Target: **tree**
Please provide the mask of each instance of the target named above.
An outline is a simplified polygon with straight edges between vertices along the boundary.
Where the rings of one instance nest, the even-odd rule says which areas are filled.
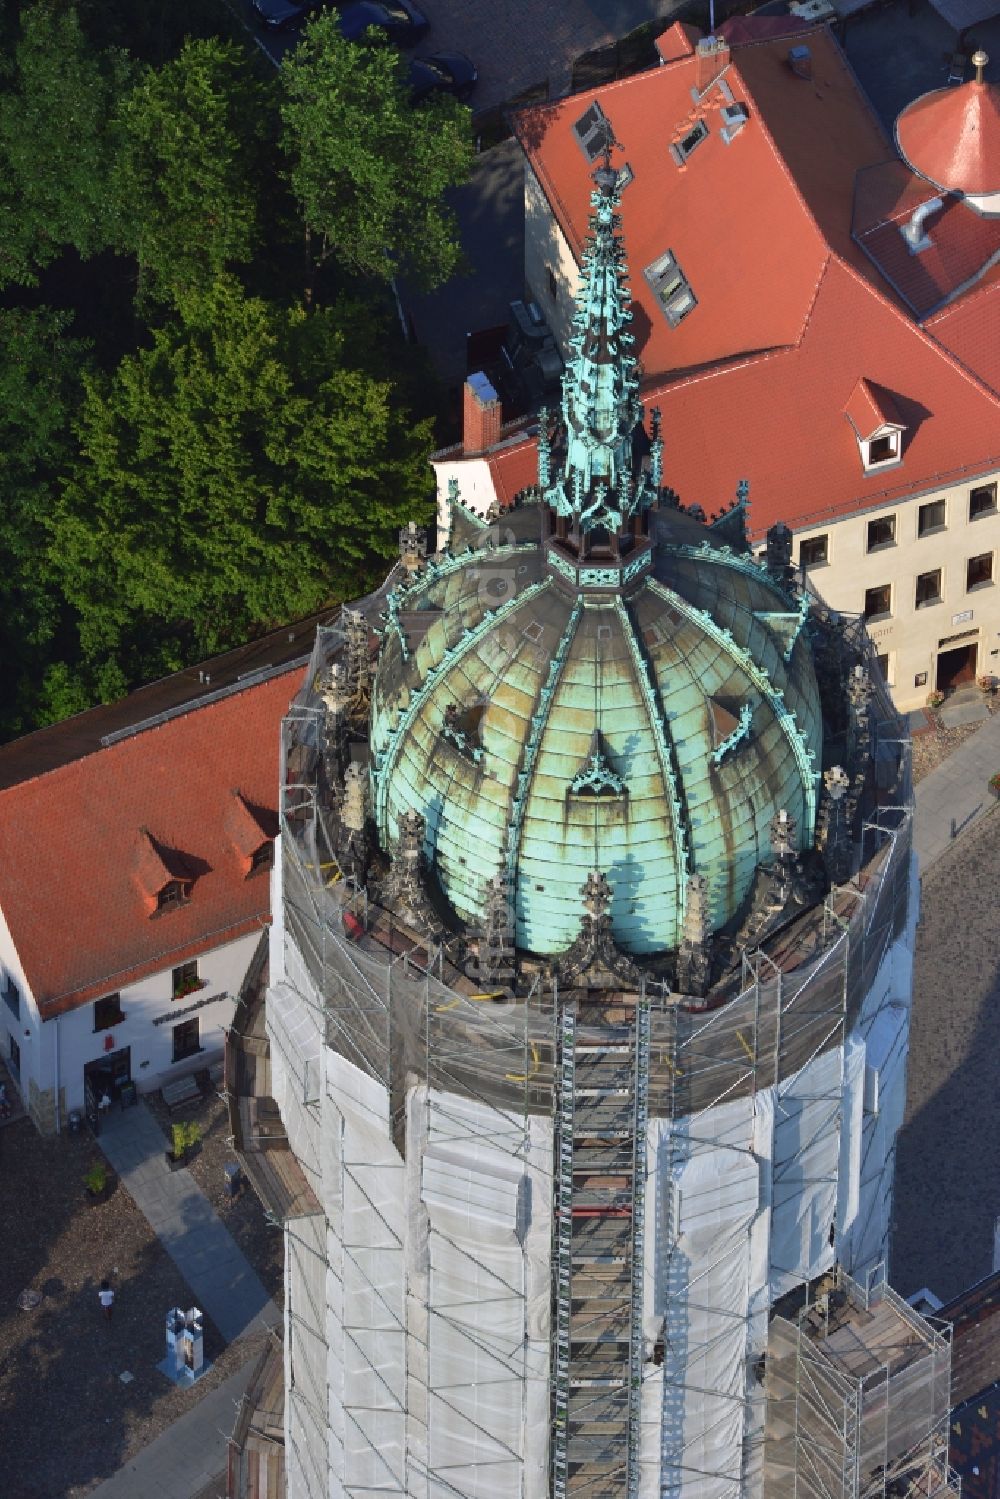
[[[467,179],[473,157],[469,111],[451,98],[437,97],[415,107],[409,100],[405,63],[393,47],[354,45],[340,37],[335,16],[323,13],[310,22],[297,48],[285,58],[279,80],[286,96],[281,111],[284,128],[282,144],[290,163],[290,182],[308,230],[318,243],[312,251],[318,265],[333,255],[348,269],[387,280],[403,272],[426,288],[443,283],[460,265],[461,251],[454,214],[444,201],[445,190]]]
[[[114,208],[109,186],[115,150],[114,108],[130,76],[130,65],[122,52],[93,52],[83,35],[75,12],[38,4],[23,12],[21,33],[6,88],[0,95],[0,284],[36,285],[39,272],[72,246],[86,259],[114,242]]]
[[[430,427],[392,408],[393,387],[349,366],[349,339],[335,309],[282,309],[245,295],[232,278],[224,278],[153,336],[153,347],[123,361],[113,379],[90,375],[78,429],[82,456],[53,516],[49,554],[77,616],[82,658],[90,672],[115,663],[131,683],[183,665],[342,597],[355,595],[382,570],[371,558],[393,555],[399,525],[428,516]]]
[[[122,247],[135,253],[148,290],[166,300],[202,292],[229,266],[249,261],[259,241],[258,203],[265,174],[265,149],[278,124],[272,116],[274,85],[256,80],[249,69],[245,50],[217,39],[187,42],[178,57],[157,70],[150,70],[124,101],[120,113],[122,140],[116,173],[116,192],[121,205]]]
[[[0,311],[0,737],[33,727],[33,704],[38,700],[48,655],[62,619],[61,596],[46,557],[46,524],[59,476],[65,472],[76,449],[71,424],[88,355],[86,345],[67,336],[69,317],[44,308],[33,311],[14,309]]]

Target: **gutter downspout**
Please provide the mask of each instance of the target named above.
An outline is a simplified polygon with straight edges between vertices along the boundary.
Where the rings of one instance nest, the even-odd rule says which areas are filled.
[[[55,1122],[57,1135],[61,1133],[60,1081],[60,1016],[58,1013],[55,1017],[54,1042],[55,1103]]]

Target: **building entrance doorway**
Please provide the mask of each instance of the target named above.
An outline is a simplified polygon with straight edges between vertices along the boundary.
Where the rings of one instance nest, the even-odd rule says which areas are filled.
[[[95,1133],[99,1132],[101,1114],[131,1086],[130,1048],[126,1047],[108,1054],[86,1065],[84,1069],[84,1092],[85,1114],[89,1124]],[[102,1108],[101,1103],[105,1097],[109,1102]]]
[[[947,691],[969,683],[974,683],[976,679],[978,648],[977,642],[939,652],[937,659],[936,688],[941,691]]]

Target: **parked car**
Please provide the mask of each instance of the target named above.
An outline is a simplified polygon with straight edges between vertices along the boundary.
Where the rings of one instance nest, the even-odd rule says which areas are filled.
[[[361,40],[370,27],[379,30],[391,41],[403,47],[414,46],[431,28],[428,19],[411,0],[357,0],[342,11],[339,22],[340,31],[347,40],[356,41]]]
[[[409,85],[413,102],[420,102],[429,96],[439,92],[447,93],[463,101],[468,99],[478,79],[478,71],[470,59],[460,53],[439,53],[434,55],[413,57],[409,69]]]
[[[327,0],[251,0],[251,5],[260,23],[270,29],[286,29],[302,23],[313,13],[323,7]]]

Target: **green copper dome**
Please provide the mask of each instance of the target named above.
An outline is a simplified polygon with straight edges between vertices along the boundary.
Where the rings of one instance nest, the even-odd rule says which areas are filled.
[[[425,818],[425,853],[456,916],[475,927],[483,920],[488,882],[503,872],[513,893],[518,946],[544,955],[564,951],[580,933],[581,889],[593,870],[607,876],[614,941],[634,956],[662,952],[680,944],[692,876],[704,877],[709,927],[715,931],[738,912],[759,863],[771,857],[770,822],[782,808],[794,819],[802,848],[812,843],[822,730],[805,607],[746,554],[742,506],[713,529],[674,508],[658,508],[662,448],[655,411],[648,436],[643,427],[618,218],[618,176],[607,161],[599,168],[559,420],[541,416],[537,496],[489,527],[454,505],[453,551],[422,565],[390,596],[370,709],[372,805],[382,848],[394,848],[403,814],[417,811]],[[731,531],[738,549],[721,544]]]
[[[611,884],[613,932],[620,948],[637,955],[673,948],[680,941],[688,874],[706,876],[713,930],[737,912],[759,862],[770,857],[769,822],[781,807],[797,820],[803,847],[812,840],[822,721],[811,653],[799,616],[755,563],[706,541],[706,527],[675,511],[655,517],[653,569],[629,593],[579,592],[548,568],[540,536],[541,507],[529,504],[506,517],[507,545],[493,546],[497,528],[483,531],[487,549],[433,563],[394,599],[375,682],[371,724],[375,814],[382,845],[393,845],[401,813],[415,809],[426,817],[427,849],[442,889],[459,917],[474,924],[481,920],[487,880],[505,868],[513,874],[518,945],[543,954],[567,948],[580,931],[581,889],[590,870],[601,869]]]

